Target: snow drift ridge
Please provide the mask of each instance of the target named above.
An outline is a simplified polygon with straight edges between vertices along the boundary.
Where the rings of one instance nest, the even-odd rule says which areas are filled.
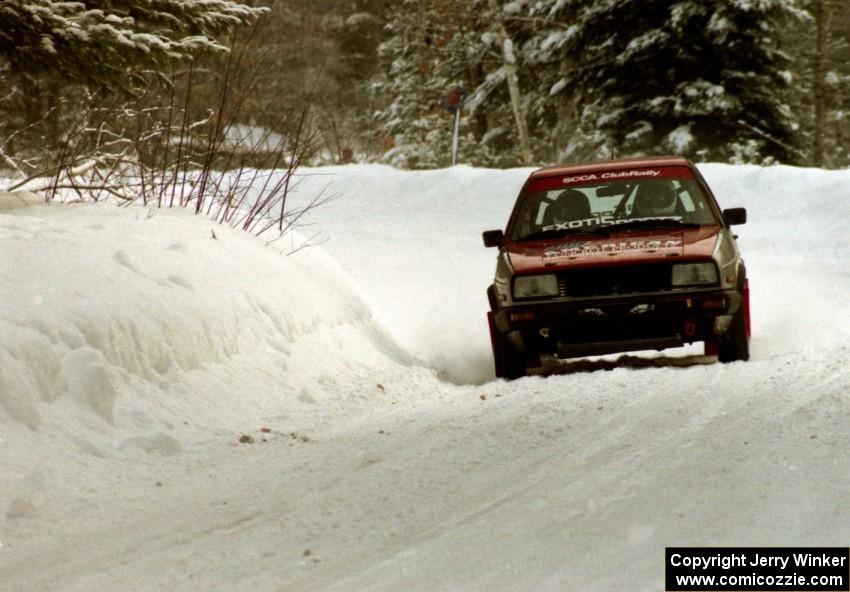
[[[139,414],[159,413],[161,421],[170,421],[180,398],[191,398],[192,415],[202,408],[253,406],[280,402],[329,366],[332,370],[344,353],[347,364],[372,363],[386,353],[400,360],[403,356],[377,331],[353,284],[330,258],[318,251],[288,258],[251,237],[181,211],[130,210],[92,204],[71,206],[33,206],[0,214],[0,250],[15,254],[0,261],[0,333],[3,337],[0,358],[0,424],[4,415],[37,430],[51,414],[58,425],[68,422],[68,414],[83,414],[86,424],[99,423],[131,429],[132,422],[114,416],[117,398],[151,399],[156,405],[129,402],[121,407]],[[253,383],[257,401],[228,401],[228,391]],[[298,343],[311,350],[312,361],[299,359]],[[206,372],[214,377],[215,392],[198,376]]]

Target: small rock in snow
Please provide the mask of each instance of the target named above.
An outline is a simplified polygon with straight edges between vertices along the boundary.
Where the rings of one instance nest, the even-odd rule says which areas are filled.
[[[15,519],[29,517],[33,517],[36,513],[36,508],[32,503],[19,497],[14,497],[10,502],[5,514],[6,518],[10,519]]]

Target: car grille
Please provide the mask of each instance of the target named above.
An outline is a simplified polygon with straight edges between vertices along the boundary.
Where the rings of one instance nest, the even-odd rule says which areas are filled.
[[[617,295],[663,291],[671,289],[671,268],[669,264],[647,264],[643,265],[614,266],[572,270],[559,274],[559,295],[563,297],[583,297]]]

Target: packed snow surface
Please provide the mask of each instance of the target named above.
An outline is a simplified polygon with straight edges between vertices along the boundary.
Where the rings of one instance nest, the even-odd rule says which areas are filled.
[[[322,190],[339,197],[311,212],[300,232],[316,247],[283,240],[268,243],[179,210],[161,211],[96,204],[39,205],[33,196],[0,196],[0,591],[207,590],[309,591],[420,590],[662,590],[664,546],[801,545],[846,546],[850,533],[850,347],[850,202],[846,195],[850,172],[704,165],[702,169],[724,207],[747,206],[750,222],[738,230],[751,281],[754,336],[751,361],[720,365],[692,349],[571,362],[560,376],[494,381],[484,314],[496,253],[481,246],[480,231],[502,227],[529,169],[402,172],[378,165],[305,169],[291,199],[304,204]]]

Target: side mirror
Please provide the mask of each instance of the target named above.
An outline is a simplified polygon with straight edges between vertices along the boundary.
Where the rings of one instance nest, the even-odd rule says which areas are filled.
[[[483,240],[485,247],[499,247],[502,245],[504,238],[504,234],[502,230],[489,230],[483,232]]]
[[[723,210],[723,217],[728,225],[741,225],[746,223],[747,219],[747,213],[745,208],[732,208]]]

